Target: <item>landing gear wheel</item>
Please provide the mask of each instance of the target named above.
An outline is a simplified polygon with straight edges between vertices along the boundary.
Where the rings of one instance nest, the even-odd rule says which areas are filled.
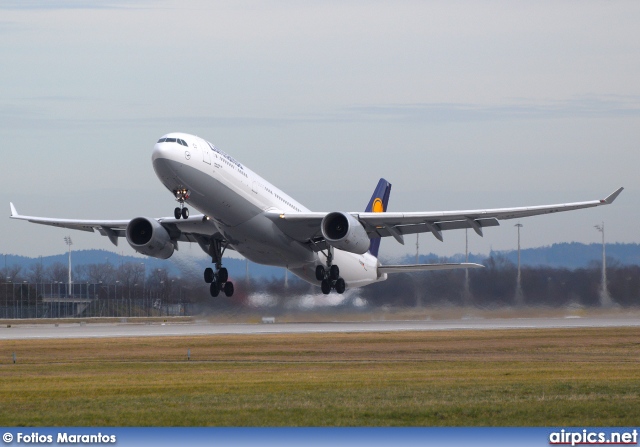
[[[323,281],[325,278],[325,270],[323,266],[322,265],[318,265],[315,270],[315,275],[317,280],[319,281]]]
[[[183,207],[185,208],[182,208],[181,213],[183,219],[188,219],[189,215],[189,211],[187,207]]]
[[[229,275],[227,269],[222,267],[222,259],[226,246],[223,242],[213,238],[210,244],[205,250],[211,255],[213,264],[215,265],[215,271],[213,268],[209,267],[204,270],[204,281],[210,284],[210,295],[213,297],[217,297],[222,290],[228,298],[234,294],[234,287],[232,283],[228,281]],[[187,210],[186,206],[183,211]],[[184,216],[185,220],[188,217]]]
[[[174,210],[174,215],[175,219],[180,219],[181,215],[181,209],[178,207],[177,206]]]
[[[336,281],[339,279],[339,269],[337,265],[331,265],[329,273],[329,276],[331,280]]]
[[[337,293],[340,294],[344,293],[346,286],[345,282],[343,278],[338,278],[335,283],[335,286],[334,286]]]
[[[328,279],[324,279],[321,284],[321,287],[322,293],[326,295],[330,293],[331,289],[331,281]]]

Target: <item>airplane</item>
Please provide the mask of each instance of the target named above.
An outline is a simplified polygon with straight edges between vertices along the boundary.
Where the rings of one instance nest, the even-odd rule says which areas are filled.
[[[180,242],[197,243],[211,259],[215,268],[207,267],[203,276],[213,298],[223,292],[228,298],[234,294],[234,286],[221,262],[226,249],[234,250],[253,262],[286,268],[298,277],[321,288],[322,293],[329,294],[333,289],[340,295],[346,290],[385,280],[390,273],[461,268],[482,268],[480,264],[460,263],[397,265],[382,265],[378,258],[381,237],[392,237],[403,245],[405,234],[430,233],[437,239],[443,242],[443,231],[468,228],[483,236],[483,228],[499,226],[499,220],[519,218],[611,204],[622,191],[622,187],[601,200],[529,207],[431,212],[386,212],[392,184],[381,178],[364,212],[313,212],[225,152],[200,137],[184,133],[170,133],[161,137],[153,147],[152,156],[153,169],[161,182],[173,195],[178,203],[173,216],[158,218],[138,217],[128,220],[85,220],[61,219],[20,215],[10,202],[11,218],[52,226],[100,233],[117,246],[119,237],[124,237],[133,249],[144,255],[164,259],[171,257]],[[201,214],[191,215],[186,204],[198,210]]]

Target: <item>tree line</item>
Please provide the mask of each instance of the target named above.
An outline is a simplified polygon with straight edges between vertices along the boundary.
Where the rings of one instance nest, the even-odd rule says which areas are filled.
[[[358,289],[357,295],[371,306],[399,306],[408,307],[438,305],[458,305],[488,307],[523,305],[567,306],[573,304],[588,306],[600,306],[602,291],[600,263],[592,263],[588,267],[575,269],[521,266],[521,293],[519,302],[517,287],[517,266],[501,254],[493,254],[482,262],[485,269],[456,270],[391,274],[386,281]],[[319,289],[289,274],[287,284],[280,278],[254,280],[241,277],[235,278],[236,292],[232,298],[211,298],[200,271],[186,271],[177,276],[169,274],[165,269],[147,269],[143,263],[124,263],[117,265],[106,263],[78,265],[73,270],[73,294],[81,294],[100,299],[137,299],[160,300],[165,304],[186,303],[204,308],[245,308],[249,303],[249,297],[259,294],[264,298],[260,304],[269,307],[281,308],[304,295],[320,295]],[[35,262],[27,270],[15,265],[3,268],[0,290],[0,305],[12,306],[18,300],[37,300],[55,294],[67,294],[68,268],[65,263],[55,263],[47,267]],[[607,289],[613,302],[621,306],[637,306],[640,302],[640,265],[621,265],[610,258],[607,270]],[[447,259],[430,259],[429,262],[447,262]]]
[[[538,266],[521,266],[521,297],[519,302],[517,295],[517,265],[498,253],[484,260],[482,269],[454,270],[389,275],[387,280],[375,286],[363,288],[361,295],[368,303],[379,306],[386,305],[400,306],[441,305],[445,304],[487,307],[522,305],[537,306],[565,306],[569,305],[600,306],[602,293],[601,264],[595,262],[584,268],[573,269]],[[622,306],[640,306],[640,265],[621,265],[612,259],[608,260],[606,289],[614,304]],[[438,262],[448,262],[445,258]]]

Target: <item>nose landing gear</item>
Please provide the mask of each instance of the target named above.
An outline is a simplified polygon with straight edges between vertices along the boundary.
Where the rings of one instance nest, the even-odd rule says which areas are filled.
[[[174,209],[174,217],[177,219],[183,218],[184,219],[188,219],[189,215],[189,211],[187,207],[184,206],[184,202],[188,199],[190,195],[190,191],[186,189],[182,188],[183,189],[174,190],[173,192],[176,199],[179,202],[180,206]]]

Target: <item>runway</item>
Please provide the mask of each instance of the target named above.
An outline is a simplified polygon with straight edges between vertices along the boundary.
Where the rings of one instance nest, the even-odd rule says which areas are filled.
[[[244,324],[213,323],[202,321],[179,323],[155,323],[151,324],[129,323],[88,323],[78,322],[59,324],[15,324],[0,327],[0,340],[53,339],[102,338],[115,337],[153,337],[176,336],[223,335],[231,334],[244,335],[298,333],[302,334],[315,333],[382,332],[415,331],[535,329],[565,328],[640,327],[640,319],[629,317],[563,317],[561,318],[483,318],[448,320],[345,322]]]

